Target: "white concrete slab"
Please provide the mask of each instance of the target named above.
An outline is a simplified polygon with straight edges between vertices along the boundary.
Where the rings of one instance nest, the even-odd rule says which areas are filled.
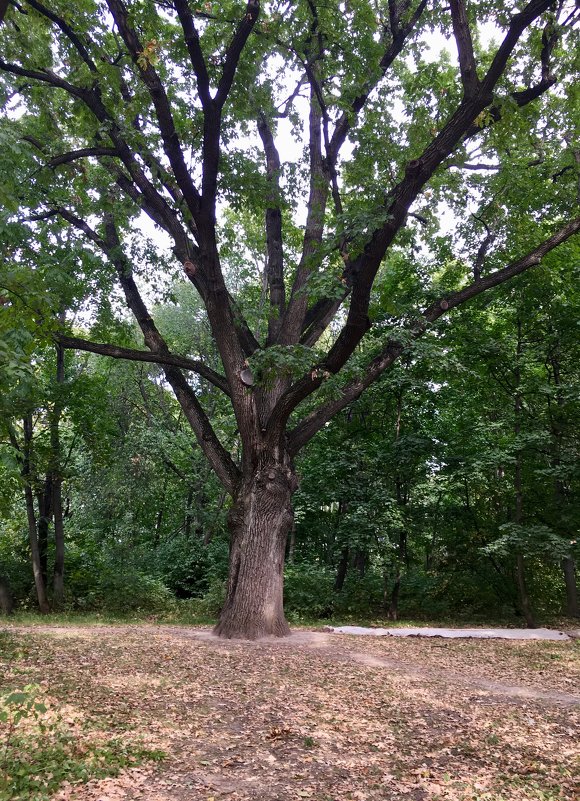
[[[556,640],[563,641],[571,639],[565,632],[543,628],[525,629],[475,628],[471,629],[435,628],[426,627],[414,628],[369,628],[354,626],[343,626],[341,627],[328,627],[334,633],[366,636],[423,637],[464,638],[478,638],[487,639],[494,638],[520,640]]]

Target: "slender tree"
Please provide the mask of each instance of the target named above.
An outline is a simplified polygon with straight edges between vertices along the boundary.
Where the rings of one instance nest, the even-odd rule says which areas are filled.
[[[10,142],[23,141],[29,180],[2,189],[15,197],[20,221],[48,251],[59,229],[69,225],[90,254],[103,254],[102,275],[113,267],[126,304],[137,319],[147,352],[55,333],[60,346],[160,364],[207,459],[232,498],[229,583],[217,633],[225,638],[288,634],[282,603],[284,552],[293,519],[292,496],[298,484],[293,458],[333,416],[353,402],[418,338],[450,310],[533,267],[580,229],[580,218],[574,218],[574,162],[553,166],[554,201],[520,215],[515,232],[508,230],[489,265],[490,236],[474,258],[473,278],[448,291],[426,277],[414,309],[373,321],[373,288],[390,256],[406,245],[428,245],[435,214],[428,200],[464,203],[469,190],[476,204],[483,191],[468,176],[514,166],[514,147],[529,171],[569,154],[562,144],[572,134],[565,40],[578,15],[576,4],[538,0],[508,4],[397,0],[338,3],[296,2],[205,3],[200,7],[186,0],[135,2],[82,0],[72,12],[64,2],[12,1],[4,21],[0,41],[3,100],[8,113],[3,130]],[[147,306],[140,277],[145,253],[144,215],[171,241],[172,254],[201,296],[224,372],[171,350]],[[225,262],[230,247],[220,226],[220,210],[227,204],[236,216],[237,257],[252,248],[244,214],[263,219],[265,267],[261,278],[265,323],[252,326],[242,295],[234,298]],[[240,458],[227,452],[195,392],[202,379],[228,396],[239,432]],[[422,56],[435,32],[451,41],[457,64],[444,52],[435,64]],[[559,101],[561,130],[537,142],[543,124]],[[359,360],[359,346],[373,324],[377,333],[366,364]],[[499,44],[482,45],[483,25],[493,26]],[[513,129],[521,131],[520,149],[508,140]],[[283,129],[295,141],[280,148]]]

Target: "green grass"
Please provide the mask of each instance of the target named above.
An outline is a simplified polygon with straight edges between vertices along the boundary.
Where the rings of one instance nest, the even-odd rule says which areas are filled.
[[[18,611],[8,618],[0,617],[0,624],[8,627],[21,625],[32,626],[50,625],[59,626],[78,626],[160,624],[191,626],[212,626],[217,622],[217,618],[208,614],[196,611],[186,602],[176,602],[175,608],[164,613],[152,614],[133,612],[126,615],[107,613],[66,611],[44,615],[30,611]],[[526,628],[523,619],[515,616],[505,617],[437,617],[432,618],[415,616],[392,621],[385,617],[356,615],[344,615],[322,619],[305,615],[298,615],[290,612],[287,617],[293,627],[317,628],[348,625],[391,628],[396,627],[495,628]],[[580,620],[561,616],[538,617],[537,626],[561,630],[580,630]],[[0,654],[2,649],[2,643],[0,639]]]

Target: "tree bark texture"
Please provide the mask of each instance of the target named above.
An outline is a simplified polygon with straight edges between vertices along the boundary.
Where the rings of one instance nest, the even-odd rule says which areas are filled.
[[[242,483],[236,497],[229,517],[230,533],[230,554],[229,575],[226,600],[215,630],[216,635],[227,638],[254,639],[266,636],[286,636],[290,631],[283,612],[283,573],[286,544],[293,522],[292,496],[298,482],[292,469],[286,464],[277,463],[263,466]]]

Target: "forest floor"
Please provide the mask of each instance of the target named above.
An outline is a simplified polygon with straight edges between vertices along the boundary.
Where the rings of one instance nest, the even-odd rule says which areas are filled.
[[[580,790],[580,641],[431,640],[415,638],[363,638],[300,630],[288,639],[253,642],[219,641],[206,630],[166,626],[32,627],[5,627],[11,646],[0,650],[0,695],[29,684],[38,684],[50,710],[59,709],[59,726],[68,726],[74,735],[75,748],[82,754],[95,739],[121,741],[146,753],[163,750],[165,758],[122,769],[118,776],[62,785],[54,801],[291,801],[308,798],[312,801],[439,801],[506,801],[576,799]]]

